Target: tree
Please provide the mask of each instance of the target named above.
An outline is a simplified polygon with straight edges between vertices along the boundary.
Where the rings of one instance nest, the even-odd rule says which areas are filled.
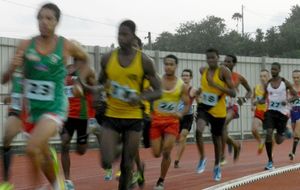
[[[236,21],[237,23],[236,25],[237,29],[237,33],[238,31],[238,25],[240,21],[241,19],[242,21],[243,16],[239,13],[237,12],[233,14],[232,19]]]

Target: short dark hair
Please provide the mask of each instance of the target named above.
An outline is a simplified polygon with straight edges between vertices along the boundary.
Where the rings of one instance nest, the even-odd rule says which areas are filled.
[[[183,73],[184,72],[188,72],[189,73],[191,78],[193,77],[193,73],[191,69],[185,69],[181,72]]]
[[[164,62],[167,58],[171,58],[174,59],[176,64],[178,64],[178,59],[175,55],[171,54],[168,55],[164,57]]]
[[[48,4],[44,4],[40,9],[38,13],[37,18],[39,18],[40,14],[40,13],[42,10],[43,9],[48,9],[52,10],[55,14],[55,17],[58,22],[60,20],[61,12],[61,11],[56,4],[50,3],[46,3]]]
[[[280,63],[276,62],[274,62],[273,61],[272,66],[278,66],[280,70],[281,66]]]
[[[299,69],[295,69],[294,71],[293,69],[293,73],[300,72],[300,70]]]
[[[266,69],[261,69],[260,72],[268,72],[268,73],[270,72]]]
[[[131,20],[127,20],[123,21],[120,25],[121,28],[121,26],[125,26],[129,28],[134,35],[135,35],[136,29],[136,24]]]
[[[135,36],[135,38],[137,41],[137,45],[138,45],[141,50],[143,45],[141,39],[137,36]]]
[[[236,65],[237,61],[237,57],[236,56],[231,54],[228,54],[225,56],[230,57],[231,57],[234,64],[235,63]]]
[[[207,54],[208,53],[216,53],[216,54],[219,58],[219,51],[217,49],[213,48],[208,48],[210,49],[207,49],[205,53]]]

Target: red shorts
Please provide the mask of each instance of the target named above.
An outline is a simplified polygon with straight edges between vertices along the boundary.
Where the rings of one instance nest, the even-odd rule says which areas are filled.
[[[179,133],[179,128],[180,124],[179,119],[177,119],[173,117],[153,117],[152,120],[150,131],[150,139],[153,140],[158,138],[164,135],[165,134],[169,134],[173,135],[177,137]]]
[[[255,112],[254,117],[260,119],[262,122],[264,119],[264,117],[265,111],[259,110],[256,109]]]
[[[29,134],[33,131],[34,127],[34,124],[30,123],[27,121],[28,117],[28,115],[26,111],[23,110],[25,109],[23,109],[20,115],[20,119],[21,119],[23,124],[23,128],[24,132]]]

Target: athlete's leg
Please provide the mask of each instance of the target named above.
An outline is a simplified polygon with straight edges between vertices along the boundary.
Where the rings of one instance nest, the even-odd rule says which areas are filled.
[[[88,146],[88,138],[89,134],[87,134],[88,122],[88,120],[83,119],[79,119],[81,120],[78,120],[78,124],[76,128],[77,130],[77,139],[76,150],[77,154],[81,155],[85,154]]]
[[[175,166],[177,162],[177,166],[182,156],[186,146],[187,135],[188,137],[189,131],[186,129],[182,129],[180,135],[178,143],[178,148],[175,162]]]
[[[205,158],[205,154],[204,145],[203,134],[205,127],[207,124],[207,123],[204,119],[198,118],[196,124],[197,124],[196,129],[196,141],[198,150],[200,154],[200,160],[206,159]]]
[[[11,151],[11,143],[15,136],[22,131],[22,128],[23,124],[19,117],[15,115],[9,115],[5,123],[5,132],[3,138],[3,150],[2,154],[3,164],[3,179],[4,181],[8,181],[9,177],[9,173],[11,157],[12,152]]]
[[[26,151],[33,165],[34,174],[34,178],[32,179],[39,179],[39,170],[41,169],[50,183],[54,186],[61,182],[57,181],[54,169],[53,161],[50,154],[48,142],[50,138],[54,136],[58,131],[58,121],[52,118],[51,118],[44,116],[38,122],[35,127],[33,131],[30,139],[29,139]]]
[[[234,109],[229,109],[227,112],[226,119],[223,130],[222,137],[222,150],[221,159],[224,160],[225,160],[225,152],[226,144],[232,145],[233,147],[233,140],[229,137],[228,132],[228,126],[230,123],[234,118],[234,114],[235,114],[233,110]]]
[[[300,120],[297,120],[294,127],[294,139],[292,152],[295,156],[297,146],[300,138]]]
[[[140,138],[141,134],[141,130],[140,132],[132,130],[128,130],[123,132],[122,137],[123,147],[121,165],[121,175],[119,181],[119,190],[129,189],[127,188],[129,187],[132,177],[132,173],[133,165],[136,154],[139,147]]]
[[[71,123],[72,124],[70,117],[66,122],[63,129],[61,136],[62,145],[61,148],[61,158],[62,166],[64,173],[65,178],[68,180],[70,179],[70,157],[69,153],[70,147],[70,142],[72,138],[73,134],[75,130],[74,127],[75,127],[74,125],[72,129]]]
[[[174,146],[176,140],[176,136],[172,134],[165,134],[163,139],[162,152],[162,159],[161,166],[160,179],[164,180],[167,174],[169,167],[171,163],[171,153],[172,149]]]
[[[255,138],[259,144],[260,143],[262,142],[261,137],[259,133],[259,128],[263,127],[262,126],[262,121],[259,119],[255,117],[254,117],[252,121],[252,133]]]

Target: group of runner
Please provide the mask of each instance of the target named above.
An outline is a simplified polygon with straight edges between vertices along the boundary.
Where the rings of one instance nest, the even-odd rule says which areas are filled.
[[[212,48],[205,51],[207,66],[200,68],[200,89],[193,88],[191,82],[193,75],[192,70],[184,69],[181,74],[181,78],[175,75],[179,62],[178,58],[172,54],[165,56],[163,61],[164,71],[163,76],[158,76],[151,58],[142,52],[140,39],[136,35],[136,24],[130,20],[123,21],[118,28],[118,39],[119,47],[101,57],[101,70],[98,81],[94,72],[89,65],[88,55],[81,45],[55,34],[55,30],[60,18],[60,10],[55,4],[47,3],[41,7],[37,16],[40,34],[29,40],[23,40],[18,47],[15,55],[8,69],[2,76],[1,83],[6,84],[11,80],[13,84],[10,101],[10,106],[3,139],[3,180],[0,189],[13,189],[13,185],[9,183],[9,172],[11,156],[11,143],[14,137],[23,130],[29,134],[26,151],[32,163],[33,181],[36,187],[40,184],[39,174],[41,170],[55,190],[75,189],[70,177],[70,159],[69,152],[71,139],[76,130],[77,136],[77,153],[81,155],[86,152],[89,134],[94,132],[100,144],[101,164],[104,171],[104,180],[111,180],[113,175],[112,166],[114,161],[121,156],[119,183],[119,190],[127,190],[137,183],[141,188],[144,184],[144,163],[140,160],[139,147],[142,134],[145,149],[151,147],[154,157],[162,157],[160,175],[153,189],[158,190],[164,189],[164,181],[171,163],[171,152],[177,140],[178,148],[173,167],[179,168],[188,135],[195,120],[196,124],[196,141],[199,152],[199,163],[196,168],[197,173],[204,172],[207,160],[205,155],[203,133],[206,126],[210,126],[215,153],[215,160],[213,172],[213,180],[221,181],[221,165],[226,163],[225,156],[225,143],[233,148],[235,162],[239,157],[241,144],[229,137],[227,128],[232,120],[239,117],[238,108],[250,98],[254,113],[252,133],[259,143],[258,148],[259,154],[266,147],[268,162],[265,169],[273,169],[272,151],[273,143],[281,144],[287,134],[287,123],[289,114],[295,131],[293,147],[289,157],[293,161],[300,136],[300,101],[298,97],[300,89],[300,70],[293,71],[294,85],[280,76],[280,63],[272,63],[270,79],[268,69],[261,70],[260,74],[261,84],[256,85],[253,91],[245,78],[233,70],[237,62],[236,55],[226,55],[224,63],[219,64],[219,51]],[[58,161],[55,150],[48,145],[49,139],[59,133],[61,137],[61,160],[64,176],[60,174]],[[240,83],[246,90],[246,96],[237,98]],[[266,131],[266,137],[263,141],[259,131],[260,126]],[[194,114],[192,104],[197,101],[197,110]],[[73,57],[73,63],[69,65],[69,57]],[[276,128],[277,133],[273,139],[273,133]],[[96,127],[99,123],[101,127]]]

